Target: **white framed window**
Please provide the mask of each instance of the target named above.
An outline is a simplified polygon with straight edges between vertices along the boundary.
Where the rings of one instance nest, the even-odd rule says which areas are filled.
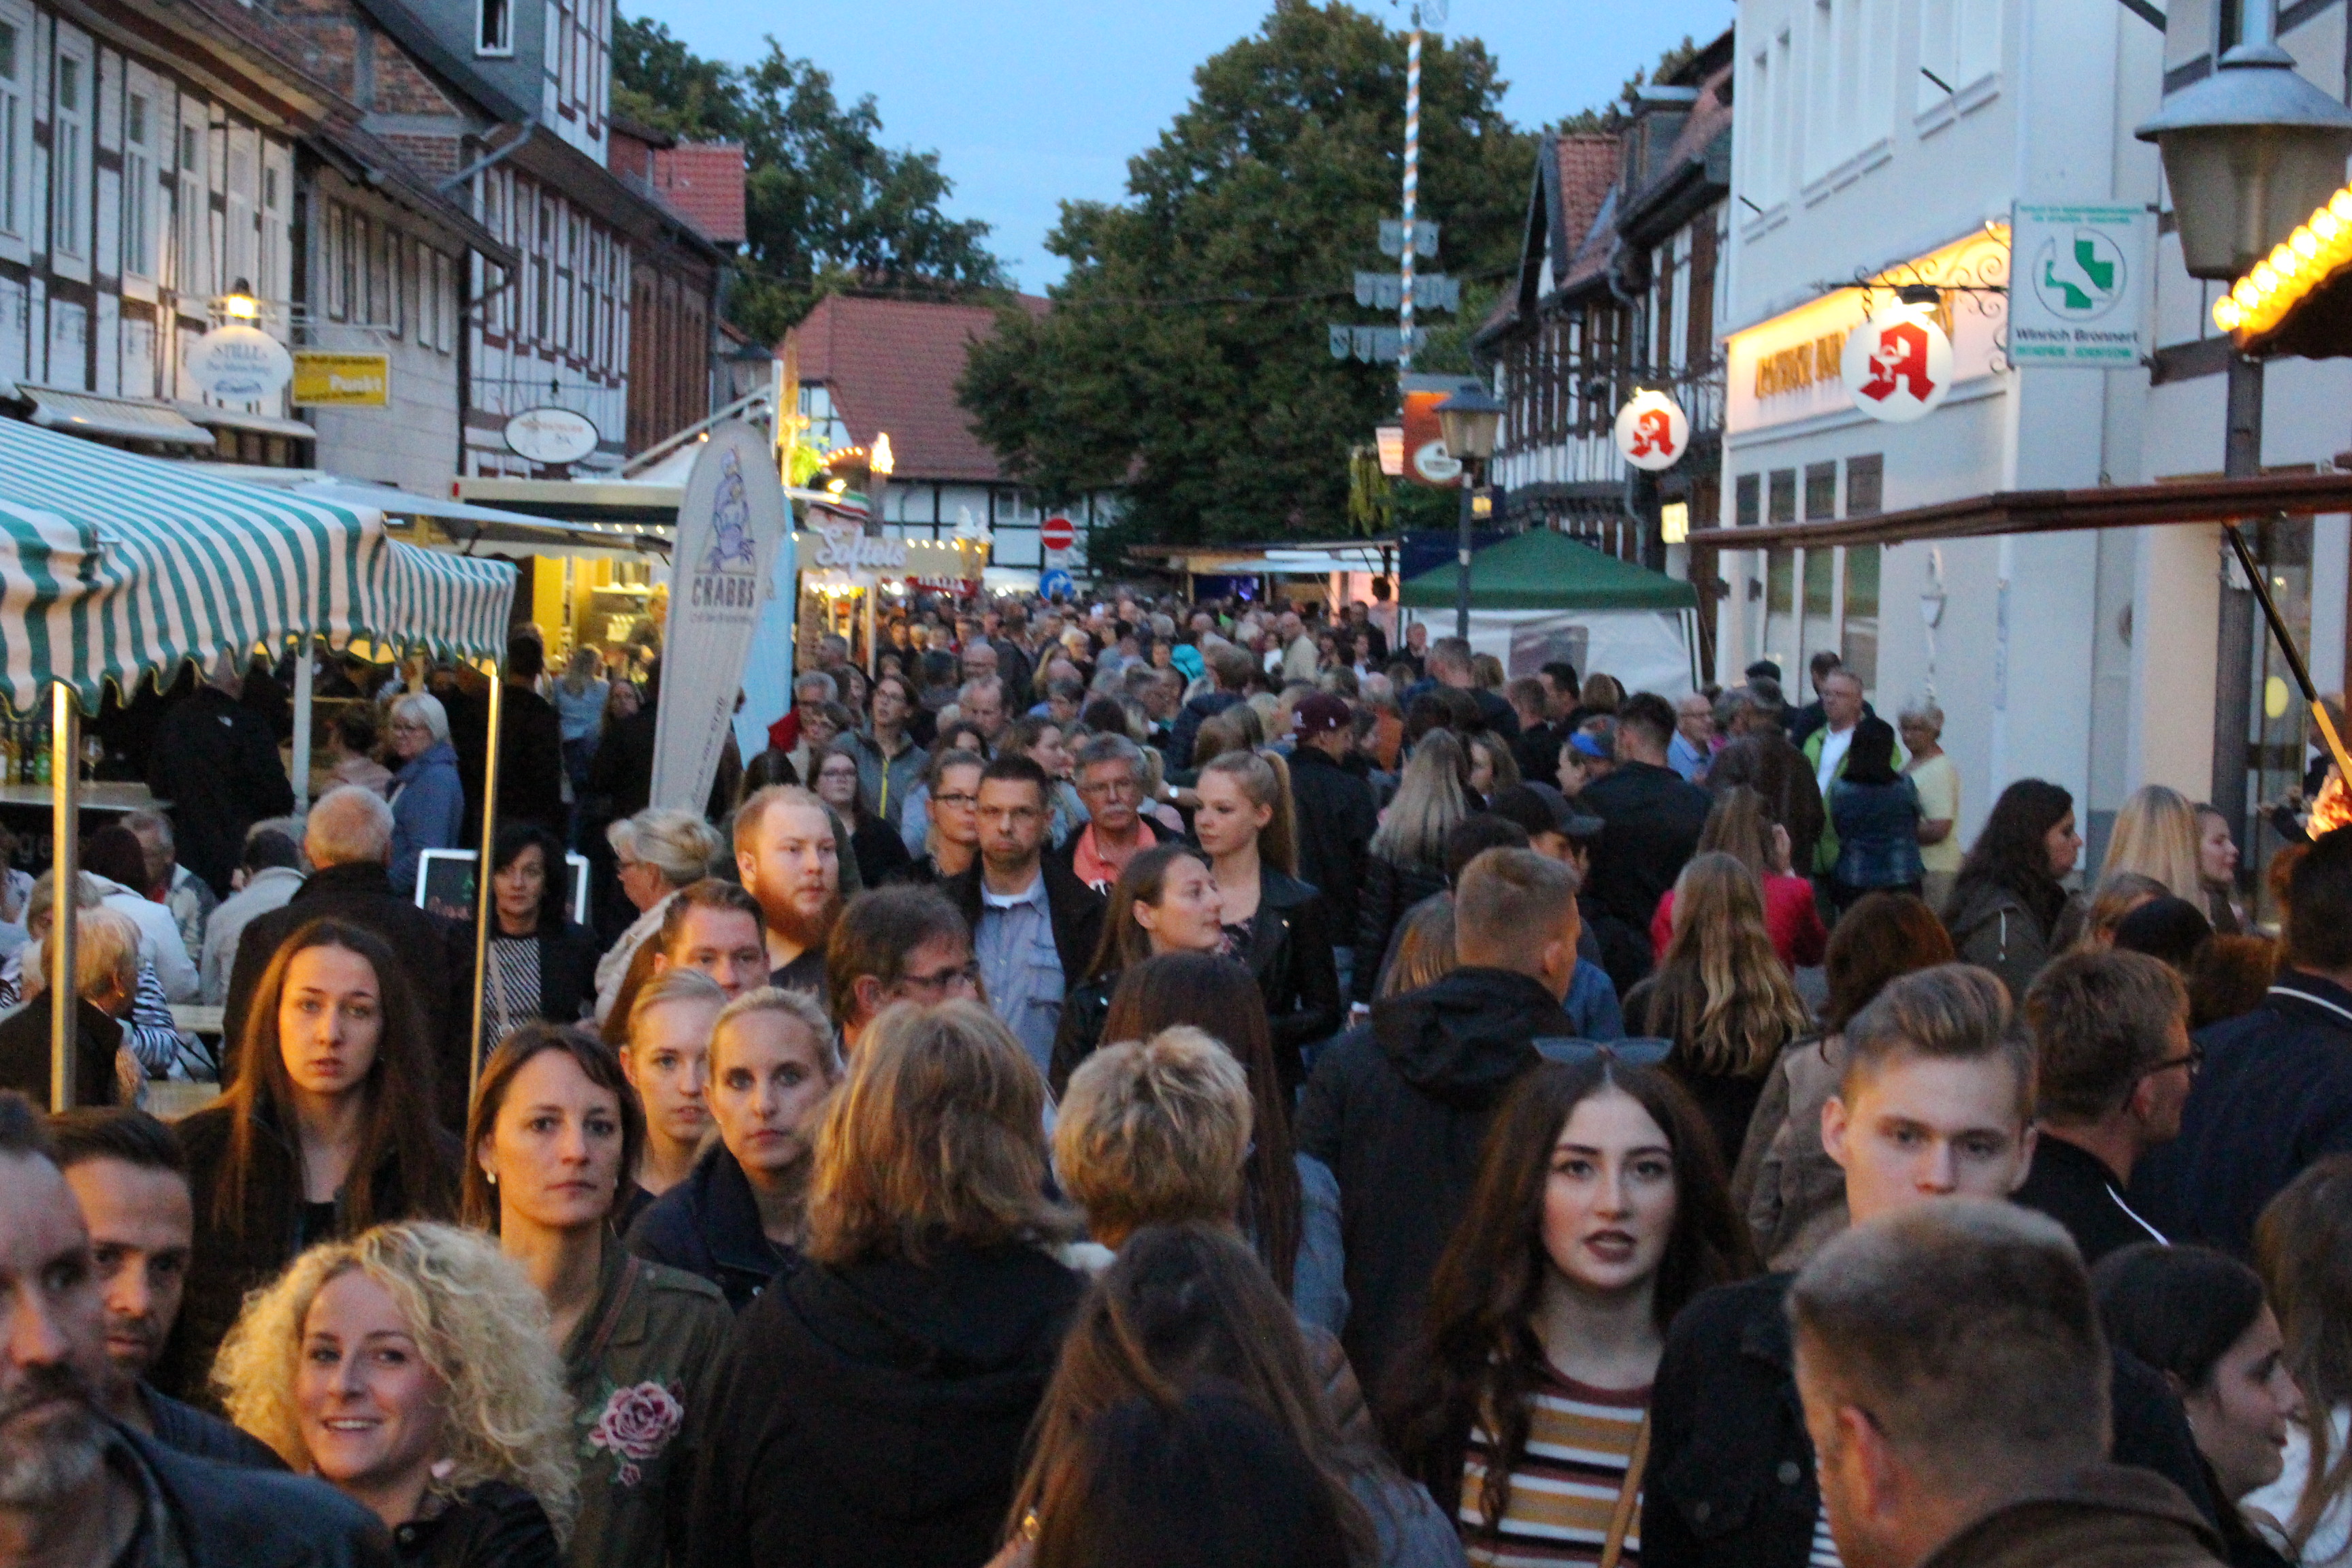
[[[508,57],[513,54],[511,0],[478,0],[476,53],[481,56]]]
[[[205,108],[198,99],[184,98],[178,142],[178,184],[175,286],[184,300],[200,303],[213,293],[209,160],[211,140]]]
[[[0,13],[0,233],[21,239],[26,237],[27,193],[30,187],[29,66],[31,34],[29,18],[13,10]]]
[[[126,94],[122,175],[122,269],[125,274],[151,279],[158,276],[156,220],[158,191],[155,139],[161,128],[152,93],[135,86]]]
[[[1916,111],[1924,115],[1941,108],[1950,98],[1965,92],[2000,69],[2004,11],[2000,0],[1919,0],[1919,74],[1916,82]]]
[[[261,185],[258,221],[258,275],[254,280],[265,300],[286,300],[291,295],[291,204],[293,181],[291,150],[284,145],[265,141],[262,147]]]
[[[77,258],[87,257],[89,244],[90,114],[93,89],[91,62],[84,56],[70,52],[61,44],[55,60],[50,180],[51,187],[51,249],[57,254]]]
[[[227,135],[227,157],[225,193],[224,281],[233,286],[242,279],[247,287],[258,290],[263,281],[257,262],[260,181],[258,132],[251,127],[230,126]]]

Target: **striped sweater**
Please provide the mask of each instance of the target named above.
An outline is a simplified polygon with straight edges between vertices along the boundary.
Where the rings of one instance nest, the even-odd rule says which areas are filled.
[[[1601,1556],[1651,1391],[1602,1389],[1574,1382],[1546,1366],[1535,1389],[1527,1450],[1509,1475],[1508,1497],[1496,1538],[1485,1526],[1486,1480],[1494,1441],[1483,1426],[1474,1427],[1466,1453],[1458,1517],[1470,1563],[1499,1568],[1557,1564],[1596,1564]],[[1629,1568],[1639,1562],[1640,1514],[1637,1507],[1619,1559]]]

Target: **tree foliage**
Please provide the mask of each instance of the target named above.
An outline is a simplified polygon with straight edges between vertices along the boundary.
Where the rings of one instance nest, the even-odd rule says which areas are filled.
[[[1124,202],[1066,202],[1047,247],[1070,264],[1054,311],[1042,321],[1008,310],[994,339],[974,351],[961,392],[978,428],[1015,475],[1058,501],[1089,489],[1124,485],[1129,504],[1119,531],[1130,539],[1174,542],[1346,533],[1349,453],[1396,405],[1394,368],[1331,359],[1325,325],[1382,319],[1353,303],[1352,272],[1394,268],[1379,255],[1377,224],[1401,208],[1406,37],[1349,5],[1279,0],[1260,28],[1197,68],[1193,99],[1152,147],[1130,160]],[[1421,212],[1444,225],[1440,268],[1469,279],[1500,277],[1516,260],[1533,168],[1534,139],[1505,121],[1496,64],[1479,42],[1429,39],[1423,49]]]
[[[758,341],[773,342],[827,293],[853,288],[955,297],[1006,286],[1003,265],[986,247],[987,223],[949,218],[940,208],[953,190],[934,153],[886,148],[880,114],[870,94],[845,107],[836,98],[829,73],[784,54],[772,37],[760,61],[741,68],[698,57],[656,20],[615,16],[614,102],[624,115],[687,139],[740,141],[748,155],[747,240],[729,297],[729,317]]]
[[[1563,118],[1553,129],[1564,134],[1614,132],[1623,126],[1643,86],[1665,81],[1698,56],[1701,47],[1687,34],[1679,44],[1665,48],[1653,70],[1638,69],[1623,82],[1617,97],[1603,105],[1580,110]]]

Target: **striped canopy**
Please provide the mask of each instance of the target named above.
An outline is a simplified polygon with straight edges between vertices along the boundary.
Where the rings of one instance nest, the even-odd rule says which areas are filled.
[[[107,681],[127,690],[142,676],[167,677],[182,664],[311,633],[341,647],[355,637],[449,657],[495,656],[503,650],[516,573],[509,563],[432,552],[387,538],[382,511],[278,492],[0,418],[0,693],[20,712],[41,701],[50,681],[72,684],[85,710],[94,712]]]

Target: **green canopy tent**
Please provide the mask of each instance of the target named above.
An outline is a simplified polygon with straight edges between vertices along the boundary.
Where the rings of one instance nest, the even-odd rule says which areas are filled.
[[[1474,610],[1695,610],[1697,601],[1692,584],[1608,555],[1550,529],[1535,529],[1475,552],[1471,563],[1471,605]],[[1452,609],[1457,602],[1458,566],[1448,563],[1420,574],[1402,584],[1399,602],[1407,608]]]
[[[46,694],[52,707],[52,781],[57,881],[68,888],[77,871],[79,723],[110,684],[127,691],[143,678],[170,679],[184,664],[323,636],[335,647],[360,637],[446,657],[502,658],[516,573],[509,563],[430,552],[388,538],[381,510],[277,492],[176,463],[158,461],[11,420],[0,420],[0,694],[17,713],[34,712]],[[68,1105],[73,1087],[74,1011],[53,1006],[52,1100]],[[74,994],[73,921],[57,921],[48,944],[54,995]],[[485,820],[494,808],[495,762],[485,783]],[[498,733],[498,682],[493,681],[490,733]]]

